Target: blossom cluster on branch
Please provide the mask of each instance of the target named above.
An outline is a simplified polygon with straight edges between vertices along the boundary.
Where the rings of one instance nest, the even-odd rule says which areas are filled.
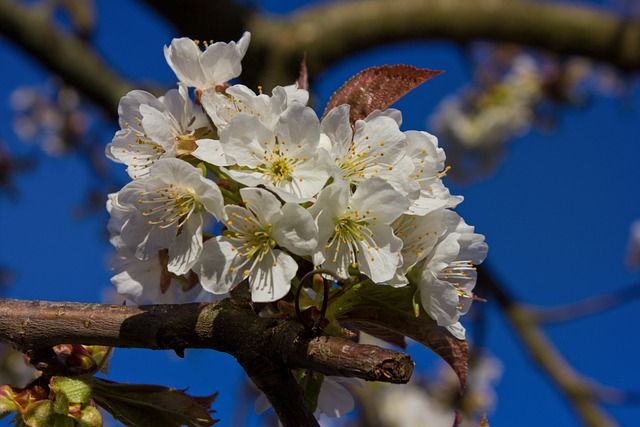
[[[460,341],[466,334],[458,319],[470,308],[476,279],[475,265],[483,261],[488,249],[482,237],[453,210],[463,198],[451,195],[441,180],[446,173],[444,152],[433,135],[422,131],[401,131],[402,113],[393,109],[371,109],[360,118],[353,115],[367,110],[356,102],[331,107],[321,119],[307,104],[309,96],[303,77],[293,85],[273,88],[271,96],[228,81],[240,76],[242,60],[251,36],[246,32],[238,42],[199,43],[186,38],[175,39],[165,50],[165,58],[179,80],[178,86],[159,98],[137,89],[122,98],[119,108],[120,129],[106,149],[107,157],[126,166],[132,181],[108,198],[110,240],[117,250],[116,273],[112,280],[121,295],[137,303],[172,303],[225,298],[236,286],[248,286],[254,303],[274,303],[262,312],[277,316],[292,313],[286,309],[307,273],[321,272],[310,286],[329,285],[331,298],[320,286],[303,294],[307,300],[329,298],[332,305],[324,325],[340,320],[341,304],[346,304],[345,287],[355,285],[381,285],[389,289],[414,287],[413,302],[416,319],[421,309]],[[341,89],[333,99],[350,94]]]

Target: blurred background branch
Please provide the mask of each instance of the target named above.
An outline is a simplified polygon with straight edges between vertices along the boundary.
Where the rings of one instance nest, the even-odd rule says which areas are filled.
[[[252,32],[254,38],[244,65],[243,80],[253,87],[261,84],[266,88],[296,80],[302,54],[306,51],[309,75],[314,76],[347,56],[379,45],[411,40],[446,40],[463,45],[478,40],[514,43],[540,48],[561,55],[580,55],[608,63],[625,72],[640,71],[640,23],[592,5],[574,5],[515,0],[492,0],[479,2],[466,0],[367,0],[322,3],[278,18],[257,11],[229,0],[218,2],[197,1],[188,9],[175,2],[148,0],[144,1],[173,26],[178,34],[204,40],[235,40],[245,29]],[[127,77],[111,69],[84,37],[67,33],[54,24],[50,9],[39,6],[28,6],[13,0],[0,0],[0,30],[3,35],[17,44],[46,67],[79,90],[111,116],[115,115],[119,98],[134,87]]]

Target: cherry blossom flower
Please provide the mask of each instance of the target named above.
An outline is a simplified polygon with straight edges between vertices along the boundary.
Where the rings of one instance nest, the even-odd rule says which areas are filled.
[[[426,312],[441,326],[445,326],[455,336],[460,339],[464,339],[465,331],[458,321],[460,316],[466,313],[469,309],[473,300],[472,291],[476,283],[477,275],[474,265],[481,263],[486,256],[488,247],[484,241],[484,236],[474,233],[474,227],[467,225],[461,217],[452,211],[443,211],[447,231],[425,260],[421,278],[418,284],[422,304]]]
[[[349,378],[329,376],[324,376],[321,384],[317,399],[317,405],[314,414],[315,418],[320,420],[324,416],[331,418],[340,418],[353,410],[355,406],[355,401],[350,391],[343,384],[347,384],[359,386],[363,386],[359,381],[353,378]],[[270,407],[269,401],[264,394],[260,394],[256,400],[255,405],[255,411],[260,414],[268,410]]]
[[[240,190],[245,207],[234,205],[225,206],[227,230],[221,235],[208,240],[205,244],[200,258],[193,267],[205,289],[216,294],[227,293],[246,278],[251,289],[252,300],[258,302],[266,302],[278,300],[288,293],[291,280],[295,275],[299,266],[288,252],[298,255],[311,255],[317,245],[317,230],[310,213],[299,205],[294,203],[282,204],[271,192],[257,188],[246,188]]]
[[[217,296],[205,291],[199,283],[195,274],[191,273],[186,276],[177,276],[169,272],[166,267],[166,254],[161,257],[162,251],[160,254],[143,261],[133,257],[117,257],[112,268],[117,272],[111,279],[112,284],[116,286],[118,294],[137,304],[172,304],[187,303],[196,301],[207,302],[215,300]]]
[[[168,249],[168,271],[179,275],[187,273],[199,256],[202,249],[202,231],[204,221],[212,216],[219,219],[224,219],[222,194],[216,184],[202,176],[201,170],[179,159],[167,158],[158,161],[151,167],[148,176],[133,181],[125,186],[118,195],[118,200],[122,205],[136,208],[135,213],[130,216],[123,225],[121,233],[122,240],[130,246],[135,248],[135,256],[141,260],[147,260],[155,256],[159,250]]]
[[[323,188],[330,176],[331,165],[327,151],[318,147],[319,139],[319,123],[315,111],[298,103],[294,103],[281,115],[275,131],[266,126],[255,116],[246,114],[236,117],[227,129],[221,133],[221,143],[225,152],[236,160],[238,168],[226,171],[233,179],[245,185],[252,186],[264,185],[286,201],[300,202],[309,200]]]
[[[632,269],[636,269],[640,268],[640,220],[637,220],[631,225],[630,230],[627,253],[627,265]]]
[[[395,278],[386,282],[388,284],[394,286],[402,286],[407,284],[409,280],[405,277],[409,269],[425,258],[430,254],[440,238],[444,235],[446,228],[443,218],[443,210],[435,210],[424,216],[407,215],[403,215],[393,222],[392,227],[394,231],[394,235],[400,238],[403,242],[402,251],[403,264],[399,267]]]
[[[206,116],[201,112],[194,109],[185,84],[180,84],[178,89],[169,90],[163,97],[157,98],[146,92],[138,90],[132,91],[121,99],[119,107],[119,120],[121,128],[106,149],[107,156],[117,162],[126,164],[129,175],[134,179],[145,176],[150,166],[161,158],[174,157],[192,153],[201,144],[205,144],[209,141],[207,137],[211,131]]]
[[[319,232],[319,246],[314,256],[314,262],[342,277],[349,277],[349,267],[358,268],[376,283],[381,283],[393,278],[397,269],[402,263],[401,249],[402,241],[394,235],[390,224],[407,210],[409,202],[389,184],[380,178],[372,178],[361,183],[352,197],[348,186],[345,182],[334,183],[322,190],[316,202],[309,210],[316,220]]]
[[[255,116],[267,127],[274,129],[280,116],[288,106],[295,102],[305,105],[308,99],[309,92],[294,85],[283,87],[277,86],[273,89],[271,97],[263,93],[257,94],[246,86],[238,84],[229,87],[224,92],[208,91],[202,94],[200,102],[216,127],[221,130],[227,127],[234,117],[242,113]]]
[[[445,157],[444,150],[438,146],[438,141],[436,137],[426,132],[412,131],[404,132],[407,142],[407,157],[411,158],[414,167],[409,179],[419,185],[417,192],[413,192],[409,197],[411,204],[409,212],[415,215],[424,215],[437,209],[455,207],[464,199],[459,196],[452,196],[442,182],[441,177],[445,176],[448,169],[444,167]]]
[[[342,105],[331,110],[322,121],[321,128],[323,141],[321,146],[330,148],[332,158],[335,164],[334,171],[334,177],[356,184],[374,177],[379,177],[390,183],[395,189],[405,195],[418,190],[417,184],[409,179],[409,175],[413,169],[412,160],[406,156],[407,146],[406,138],[399,128],[401,116],[397,110],[392,110],[388,113],[376,110],[363,120],[357,120],[353,133],[349,121],[349,105]]]
[[[203,43],[204,52],[198,43],[188,38],[177,38],[173,40],[170,46],[164,48],[165,57],[168,63],[180,81],[203,92],[209,89],[213,89],[240,75],[241,71],[241,61],[247,50],[251,36],[249,32],[245,32],[239,41],[227,43],[222,42],[210,43]]]

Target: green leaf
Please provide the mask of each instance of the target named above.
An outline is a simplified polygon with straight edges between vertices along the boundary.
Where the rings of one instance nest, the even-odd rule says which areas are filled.
[[[102,427],[102,417],[98,409],[94,407],[90,406],[86,406],[86,407],[82,409],[82,413],[78,421],[81,427]]]
[[[0,414],[18,410],[18,407],[15,402],[13,397],[14,395],[13,389],[8,385],[0,386]]]
[[[50,385],[57,397],[62,394],[67,397],[68,403],[78,403],[83,404],[89,402],[92,395],[91,380],[87,378],[87,379],[63,377],[52,377]]]
[[[73,418],[68,417],[67,415],[57,414],[55,414],[53,420],[54,420],[53,425],[48,427],[74,427],[76,426]]]
[[[66,395],[62,392],[58,392],[55,396],[55,400],[53,402],[53,409],[56,414],[67,415],[69,414],[69,410],[70,404],[68,399]]]
[[[359,119],[363,119],[376,109],[383,110],[390,106],[406,94],[434,76],[441,74],[442,70],[421,69],[408,65],[384,65],[366,69],[357,74],[350,79],[339,89],[334,93],[326,107],[323,117],[333,108],[343,104],[350,104],[350,121],[352,125]]]
[[[120,384],[97,378],[92,378],[93,392],[93,398],[96,403],[113,415],[115,419],[130,427],[177,427],[185,425],[191,427],[202,427],[214,425],[218,421],[212,419],[208,409],[216,398],[217,393],[204,397],[193,397],[179,390],[167,387],[154,385]]]
[[[345,290],[344,294],[332,301],[327,312],[327,317],[332,317],[340,321],[382,327],[416,340],[436,353],[452,367],[460,381],[461,389],[465,388],[467,379],[468,367],[468,346],[466,340],[459,340],[454,337],[443,327],[438,326],[436,322],[428,316],[419,305],[419,316],[415,316],[414,295],[416,291],[415,285],[410,285],[400,288],[373,284],[369,282],[362,282]]]
[[[46,400],[40,400],[28,405],[22,417],[26,425],[30,427],[51,427],[55,425],[56,419],[52,401]]]

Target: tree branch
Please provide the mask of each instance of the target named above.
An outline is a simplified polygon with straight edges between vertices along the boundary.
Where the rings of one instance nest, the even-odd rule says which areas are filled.
[[[249,6],[233,0],[189,0],[189,7],[185,7],[184,3],[164,0],[138,0],[154,10],[176,29],[179,35],[195,39],[221,41],[238,40],[241,36],[246,27],[246,19],[251,14],[253,9]],[[215,25],[211,25],[214,17],[218,17],[215,21]]]
[[[409,355],[374,346],[357,344],[337,337],[325,336],[314,338],[305,335],[304,327],[295,321],[269,319],[258,317],[249,304],[227,299],[216,303],[198,304],[139,306],[121,306],[83,303],[28,301],[0,299],[0,341],[24,352],[31,349],[54,346],[61,343],[111,346],[125,348],[172,349],[180,353],[187,348],[208,348],[232,354],[241,361],[262,356],[283,367],[310,369],[326,375],[335,375],[395,383],[405,383],[410,379],[414,364]],[[236,334],[241,329],[244,334]]]
[[[606,62],[622,70],[640,71],[640,24],[595,6],[545,3],[521,0],[487,0],[482,2],[470,0],[364,0],[328,3],[305,9],[283,18],[276,18],[224,2],[224,7],[210,6],[205,13],[196,7],[199,16],[207,19],[194,19],[192,13],[172,13],[170,2],[144,0],[182,32],[189,28],[188,34],[225,40],[236,39],[242,25],[253,33],[252,43],[244,64],[243,80],[251,86],[261,84],[267,88],[295,81],[302,53],[306,51],[310,76],[314,76],[344,57],[378,45],[410,40],[442,39],[463,43],[481,39],[521,44],[545,49],[555,53],[580,55]],[[11,0],[0,0],[0,33],[12,40],[45,66],[81,91],[110,115],[116,114],[119,98],[132,88],[130,83],[120,77],[98,56],[93,48],[69,34],[64,34],[51,23],[50,17],[33,7],[22,6]],[[210,26],[211,13],[227,23],[214,31]]]
[[[293,321],[262,318],[257,316],[250,302],[236,296],[216,303],[198,304],[139,306],[134,307],[83,303],[27,301],[0,298],[0,342],[8,344],[23,352],[37,350],[63,343],[151,349],[172,349],[181,356],[186,348],[208,348],[228,353],[234,356],[260,390],[267,396],[284,426],[319,426],[305,402],[303,394],[291,372],[295,368],[310,369],[326,375],[338,375],[374,381],[405,383],[410,379],[414,364],[409,355],[370,345],[360,345],[344,339],[329,336],[309,337],[303,325]]]
[[[267,63],[262,65],[262,83],[266,86],[294,81],[302,52],[306,51],[309,73],[313,76],[342,58],[379,45],[410,40],[441,39],[461,43],[483,40],[521,44],[544,49],[560,54],[581,55],[608,63],[622,70],[635,71],[640,69],[640,24],[595,6],[518,0],[361,0],[357,1],[326,3],[302,10],[282,19],[253,15],[248,24],[254,35],[251,50],[260,51],[259,60]]]

